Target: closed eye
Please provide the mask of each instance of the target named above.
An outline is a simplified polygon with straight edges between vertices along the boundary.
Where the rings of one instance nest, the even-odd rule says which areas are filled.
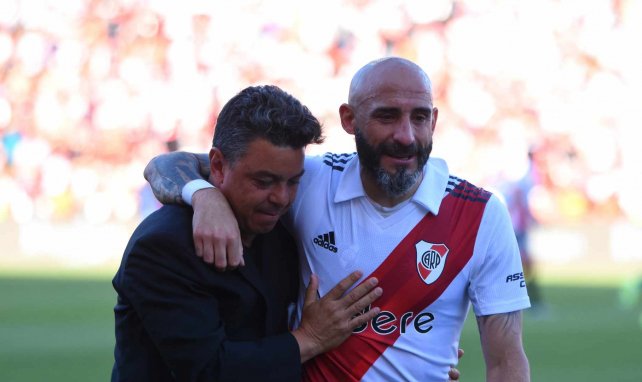
[[[255,185],[259,188],[267,188],[271,186],[275,180],[271,179],[255,178],[254,181]]]
[[[291,185],[298,185],[300,182],[300,177],[296,177],[298,178],[295,178],[288,180],[288,184]]]

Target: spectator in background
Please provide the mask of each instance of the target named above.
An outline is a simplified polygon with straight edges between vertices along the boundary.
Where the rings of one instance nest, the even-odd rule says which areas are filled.
[[[533,260],[530,250],[529,243],[530,234],[536,222],[531,212],[531,207],[529,203],[529,194],[537,182],[537,178],[535,166],[533,159],[534,152],[531,149],[528,154],[528,167],[526,173],[521,178],[516,181],[506,183],[501,191],[503,195],[510,214],[513,227],[517,241],[524,270],[524,278],[528,287],[529,296],[533,310],[539,308],[541,304],[541,293],[539,285],[537,281]]]
[[[619,179],[637,180],[642,155],[634,136],[641,117],[634,100],[640,99],[639,69],[640,56],[616,41],[636,41],[642,21],[641,2],[630,0],[598,3],[552,1],[503,3],[498,13],[494,1],[450,0],[394,2],[340,0],[332,4],[284,3],[283,8],[261,1],[231,6],[221,2],[196,2],[187,4],[159,1],[60,1],[33,8],[27,0],[0,1],[0,133],[10,164],[4,175],[16,186],[8,197],[12,210],[7,219],[20,227],[37,220],[55,230],[61,224],[129,224],[139,222],[136,203],[144,183],[139,175],[150,158],[135,148],[146,143],[165,144],[175,133],[181,149],[199,151],[222,102],[239,88],[261,82],[281,84],[309,102],[326,127],[327,144],[348,152],[354,146],[342,133],[331,96],[364,60],[389,53],[408,58],[434,69],[433,79],[438,86],[442,109],[451,117],[442,124],[439,151],[461,150],[451,166],[478,184],[496,176],[497,167],[479,163],[500,163],[510,157],[509,145],[529,142],[534,137],[549,137],[544,171],[561,174],[542,184],[533,212],[542,224],[559,224],[596,218],[603,224],[624,218],[628,224],[642,222],[642,204],[633,187]],[[53,186],[71,189],[70,199],[58,204],[60,213],[52,214],[51,194],[44,193],[43,179],[55,179],[60,167],[43,166],[52,156],[60,163],[61,155],[72,168],[71,180]],[[504,144],[504,122],[510,119],[525,120],[531,112],[539,122],[510,135],[511,144]],[[475,48],[485,41],[494,41],[480,57]],[[546,14],[558,15],[552,23],[537,22]],[[623,101],[604,99],[604,94],[622,94]],[[387,20],[384,24],[371,23],[372,19]],[[565,152],[575,153],[573,158],[564,158]]]

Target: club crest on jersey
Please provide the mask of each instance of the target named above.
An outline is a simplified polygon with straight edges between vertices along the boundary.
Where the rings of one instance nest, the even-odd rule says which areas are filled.
[[[429,243],[422,240],[415,244],[417,260],[417,269],[420,277],[427,285],[431,284],[437,280],[441,274],[444,268],[449,250],[444,244]]]

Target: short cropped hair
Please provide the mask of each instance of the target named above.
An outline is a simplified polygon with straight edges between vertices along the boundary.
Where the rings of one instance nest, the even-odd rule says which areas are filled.
[[[282,147],[290,147],[296,149],[304,147],[311,143],[323,143],[321,125],[306,106],[302,105],[296,98],[276,86],[270,85],[263,86],[252,86],[244,89],[226,103],[218,116],[213,139],[213,146],[219,149],[231,164],[246,154],[249,144],[259,138],[265,139],[274,145]]]

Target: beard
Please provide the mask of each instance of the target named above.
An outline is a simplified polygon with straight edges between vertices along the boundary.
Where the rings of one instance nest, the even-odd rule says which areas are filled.
[[[421,145],[416,142],[410,145],[402,145],[395,142],[385,142],[375,147],[369,144],[366,139],[361,130],[357,129],[355,133],[355,139],[357,152],[362,168],[374,179],[376,183],[389,197],[396,198],[406,194],[420,179],[423,172],[423,168],[429,158],[432,148],[432,141],[426,146]],[[384,155],[395,156],[415,156],[417,160],[417,167],[414,171],[410,171],[404,166],[398,166],[393,174],[385,170],[381,165],[381,157]]]

